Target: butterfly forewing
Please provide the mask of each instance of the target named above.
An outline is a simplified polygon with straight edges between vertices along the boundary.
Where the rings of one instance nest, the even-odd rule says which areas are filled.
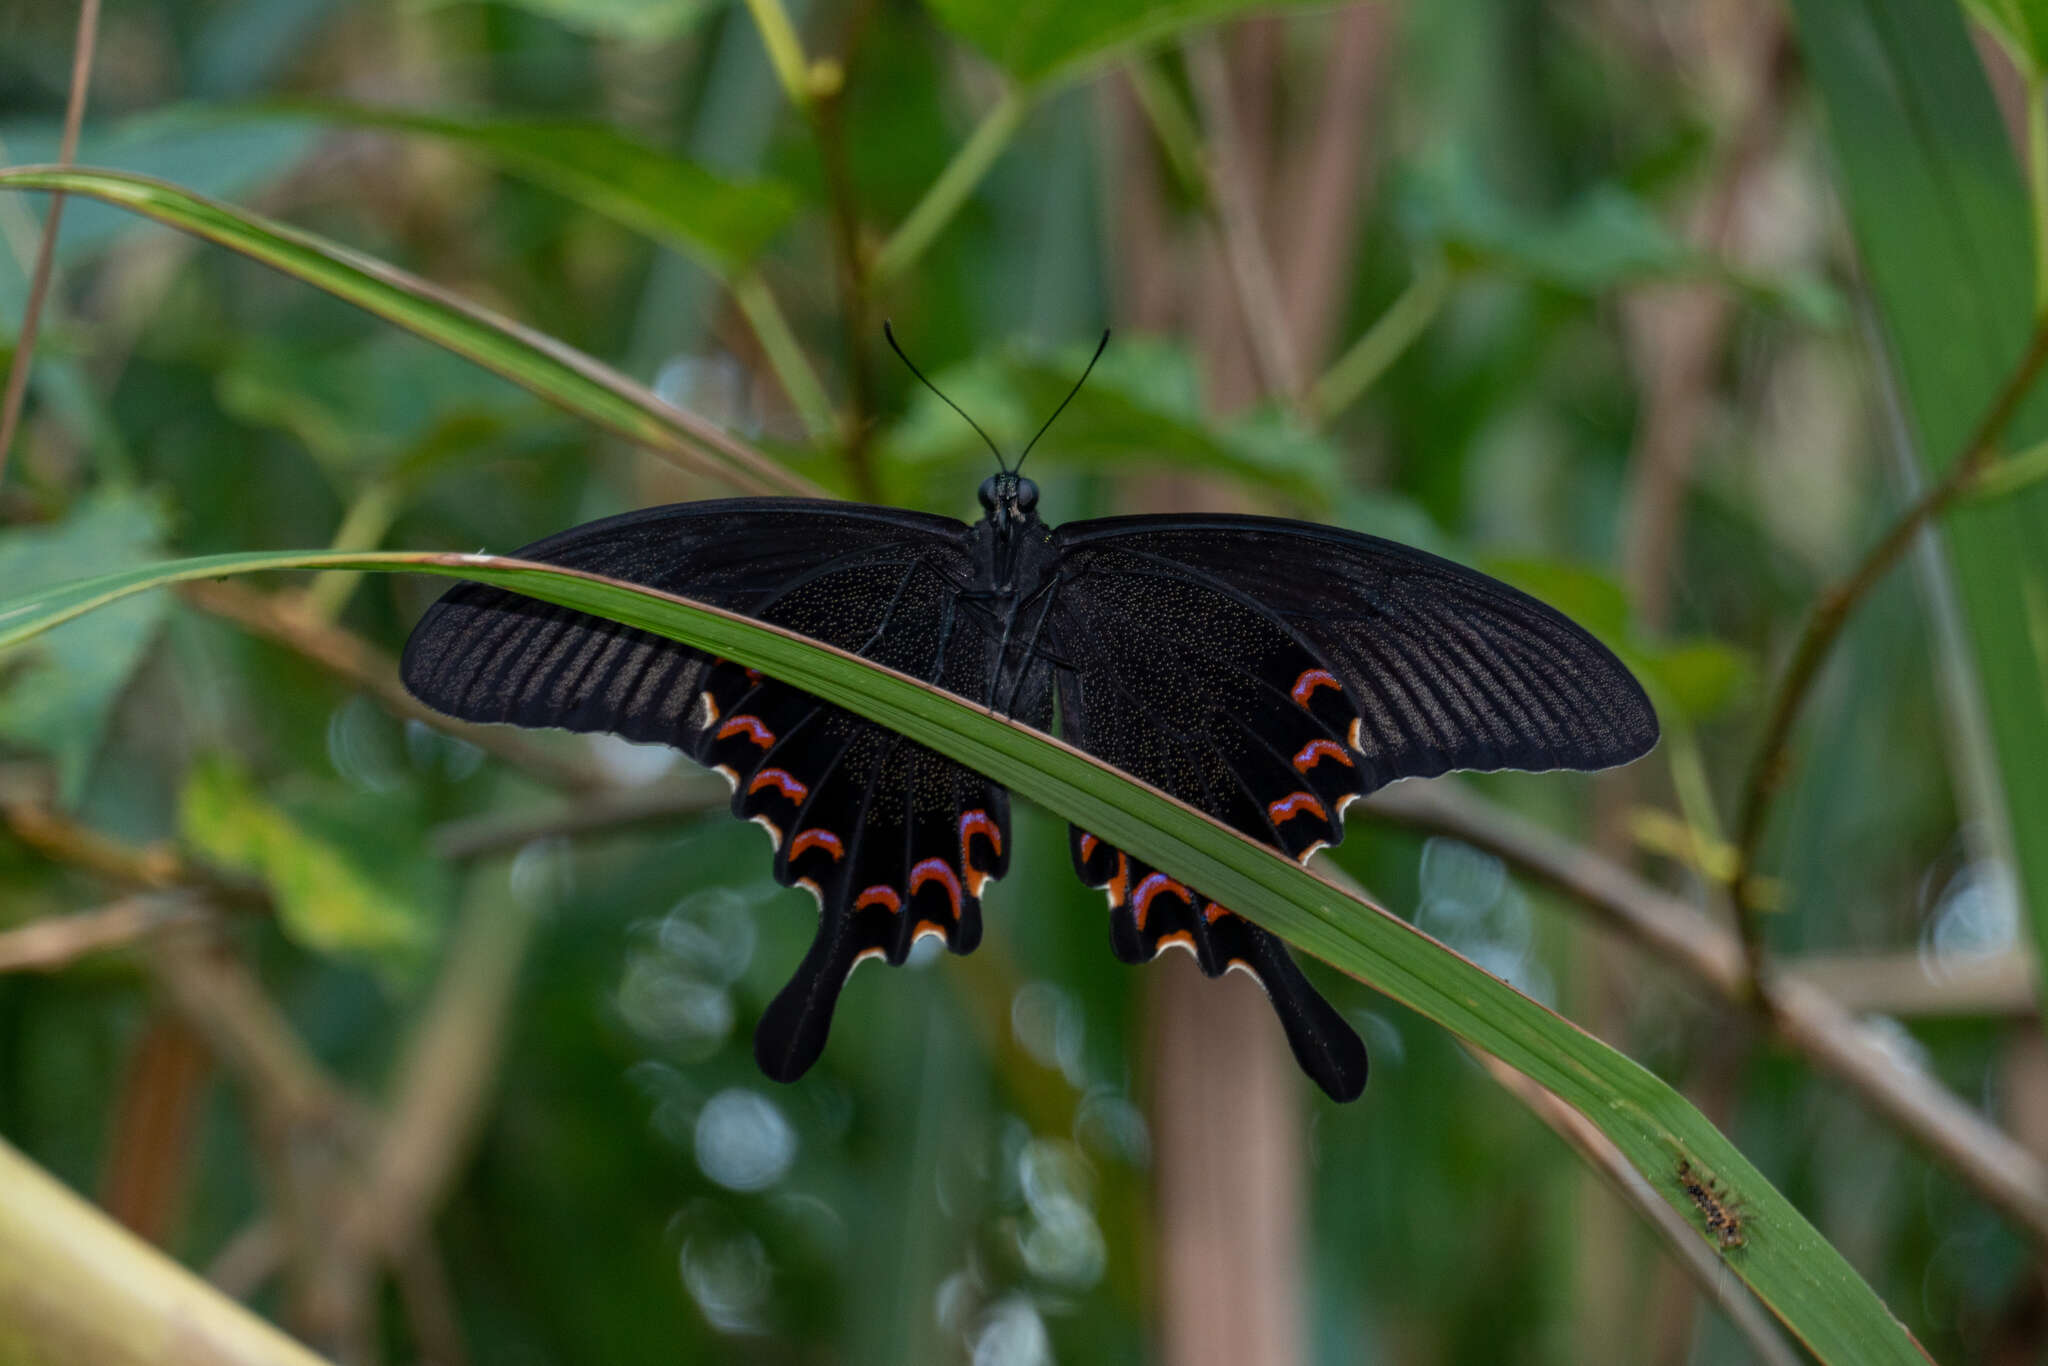
[[[780,682],[660,637],[481,585],[461,585],[428,611],[408,644],[402,671],[408,687],[431,706],[466,719],[603,732],[678,746],[732,782],[734,814],[763,825],[775,843],[775,876],[816,894],[821,908],[818,934],[794,978],[765,1011],[756,1036],[756,1056],[769,1076],[788,1081],[804,1073],[823,1049],[837,997],[850,971],[868,956],[900,964],[920,937],[935,935],[963,954],[981,939],[979,892],[1007,866],[1008,794],[985,778],[913,742]],[[972,570],[964,525],[946,519],[824,503],[736,500],[661,508],[594,523],[529,546],[517,554],[675,591],[781,624],[973,698],[988,693],[993,654],[977,618],[956,601]]]

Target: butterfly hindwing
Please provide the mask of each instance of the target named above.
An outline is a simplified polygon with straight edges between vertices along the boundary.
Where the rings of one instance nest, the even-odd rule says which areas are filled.
[[[868,956],[900,965],[920,936],[935,935],[963,954],[981,939],[979,892],[1006,867],[1009,804],[1003,788],[928,749],[786,684],[660,637],[482,585],[463,584],[437,601],[415,630],[402,664],[406,685],[427,704],[465,719],[603,732],[678,746],[733,784],[733,814],[764,826],[775,844],[776,879],[811,890],[821,904],[818,933],[794,977],[764,1012],[756,1037],[757,1060],[770,1077],[791,1081],[809,1068],[824,1047],[834,1006],[849,972]],[[654,509],[580,527],[516,553],[685,594],[786,626],[971,697],[986,693],[992,653],[956,598],[972,572],[961,523],[916,514],[791,500],[734,500]]]
[[[1637,683],[1603,646],[1559,614],[1497,581],[1394,543],[1274,519],[1130,517],[1068,525],[1057,532],[1061,548],[1050,644],[1070,666],[1061,676],[1061,725],[1072,742],[1300,860],[1341,839],[1344,807],[1387,781],[1463,768],[1596,768],[1634,758],[1655,743],[1656,721]],[[1187,948],[1211,977],[1241,967],[1262,981],[1304,1069],[1338,1100],[1357,1094],[1367,1075],[1364,1047],[1271,935],[1174,879],[1077,829],[1071,835],[1076,871],[1111,901],[1112,946],[1124,961],[1145,962],[1169,945]]]

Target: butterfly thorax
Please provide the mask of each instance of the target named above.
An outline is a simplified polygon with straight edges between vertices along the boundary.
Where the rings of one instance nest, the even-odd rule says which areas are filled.
[[[999,596],[1020,595],[1029,597],[1039,591],[1055,569],[1057,557],[1051,529],[1037,513],[1038,489],[1035,483],[1011,472],[1002,472],[983,481],[978,494],[986,515],[974,528],[976,590]]]

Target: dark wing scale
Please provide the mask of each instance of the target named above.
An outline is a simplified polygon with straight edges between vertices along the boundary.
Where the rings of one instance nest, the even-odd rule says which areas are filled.
[[[1368,1074],[1368,1056],[1356,1033],[1308,981],[1277,937],[1144,863],[1075,828],[1070,828],[1070,848],[1083,883],[1102,889],[1110,902],[1113,952],[1127,964],[1147,963],[1169,947],[1187,949],[1209,978],[1241,970],[1258,982],[1272,1003],[1298,1065],[1335,1100],[1347,1101],[1362,1093]]]
[[[1048,627],[1053,649],[1072,664],[1060,677],[1061,727],[1071,742],[1301,860],[1341,836],[1342,807],[1362,790],[1365,776],[1348,747],[1349,712],[1320,695],[1338,686],[1300,688],[1302,679],[1324,671],[1323,661],[1285,625],[1227,594],[1156,572],[1143,563],[1072,563],[1067,569]],[[1258,980],[1273,1002],[1298,1062],[1334,1099],[1353,1099],[1365,1085],[1368,1063],[1363,1045],[1338,1013],[1315,992],[1276,938],[1186,885],[1076,828],[1070,848],[1083,881],[1104,890],[1110,902],[1112,948],[1125,962],[1145,963],[1167,947],[1186,947],[1209,977],[1240,968]]]
[[[1354,799],[1400,777],[1436,775],[1454,768],[1599,768],[1638,757],[1656,742],[1656,720],[1637,682],[1607,650],[1560,614],[1499,582],[1405,546],[1301,523],[1242,517],[1166,518],[1129,517],[1059,528],[1061,580],[1050,643],[1073,667],[1061,677],[1062,727],[1074,743],[1300,860],[1341,839],[1343,810]],[[1357,1094],[1367,1072],[1363,1045],[1271,936],[1187,887],[1077,829],[1071,846],[1079,874],[1110,897],[1113,948],[1124,961],[1145,962],[1167,946],[1187,947],[1210,976],[1241,966],[1264,984],[1301,1066],[1337,1099]]]
[[[751,670],[647,633],[482,585],[463,584],[431,607],[409,640],[402,669],[407,686],[426,704],[464,719],[601,732],[679,747],[732,782],[734,815],[760,823],[775,841],[777,881],[808,888],[821,903],[818,933],[792,980],[764,1012],[756,1037],[756,1057],[769,1077],[794,1081],[824,1048],[834,1006],[850,971],[870,955],[899,965],[920,936],[935,933],[961,954],[981,939],[979,891],[1006,867],[1008,794],[985,778],[859,717]],[[973,698],[986,692],[989,651],[953,601],[972,570],[961,523],[917,514],[793,500],[729,500],[652,509],[578,527],[516,553],[677,592],[787,626]]]

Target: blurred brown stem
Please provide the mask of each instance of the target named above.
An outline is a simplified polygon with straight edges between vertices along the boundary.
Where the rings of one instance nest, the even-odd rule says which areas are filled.
[[[1919,497],[1866,555],[1849,577],[1823,593],[1808,619],[1778,687],[1745,788],[1737,829],[1736,846],[1728,887],[1737,910],[1741,941],[1751,981],[1761,987],[1765,971],[1763,935],[1753,875],[1770,805],[1784,779],[1791,731],[1803,704],[1852,613],[1913,542],[1923,527],[1947,509],[1995,455],[2001,438],[2048,360],[2048,321],[2037,326],[2021,358],[1994,397],[1978,425],[1941,480]]]
[[[4,479],[23,404],[44,302],[49,287],[66,196],[53,193],[40,240],[23,315],[0,404],[0,482]],[[95,52],[100,0],[81,0],[66,110],[57,165],[69,167],[75,160]]]
[[[1224,254],[1258,370],[1261,388],[1291,406],[1300,406],[1304,388],[1299,358],[1282,300],[1278,276],[1266,245],[1257,209],[1259,192],[1241,131],[1228,69],[1215,36],[1189,39],[1184,48],[1209,145],[1208,179]]]
[[[0,973],[23,971],[53,972],[89,954],[130,946],[161,932],[191,925],[206,918],[207,912],[197,900],[175,895],[126,897],[96,910],[43,918],[0,933]]]

